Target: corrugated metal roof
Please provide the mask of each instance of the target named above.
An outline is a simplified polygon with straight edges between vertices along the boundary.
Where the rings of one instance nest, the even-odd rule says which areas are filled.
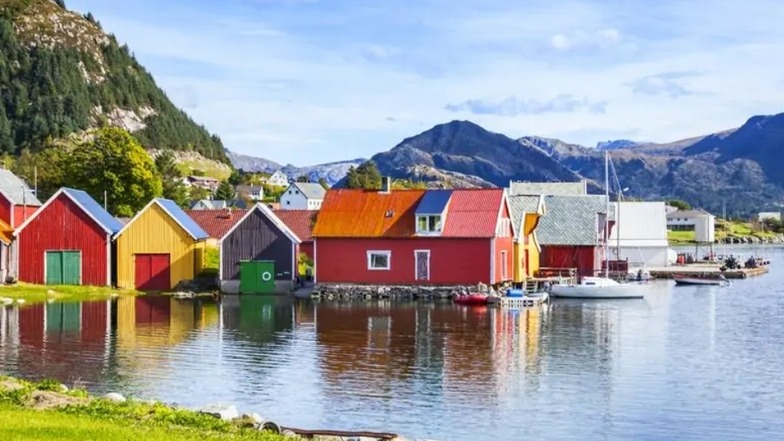
[[[412,237],[415,233],[415,208],[424,195],[425,190],[404,190],[381,193],[377,191],[349,189],[334,189],[327,191],[313,231],[313,237]]]
[[[587,181],[573,182],[528,182],[512,181],[510,184],[510,195],[516,196],[519,195],[547,195],[576,196],[587,195]]]
[[[457,189],[452,192],[444,228],[440,237],[481,238],[488,238],[495,237],[498,217],[504,195],[504,189]]]
[[[188,216],[176,202],[168,199],[159,198],[155,201],[167,211],[170,216],[187,232],[196,240],[200,240],[210,238],[209,234],[202,229],[192,218]]]
[[[442,214],[448,203],[452,194],[452,190],[428,190],[418,205],[415,211],[417,215],[436,214]]]
[[[13,230],[8,224],[1,220],[0,221],[0,242],[1,242],[7,245],[11,244],[13,240]]]
[[[241,220],[248,210],[241,209],[233,210],[228,210],[222,209],[220,210],[189,210],[186,214],[198,224],[211,238],[218,239],[222,238],[235,224]]]
[[[326,192],[325,188],[321,185],[317,183],[302,183],[298,182],[293,184],[295,186],[299,189],[301,193],[309,199],[316,199],[320,200],[324,199]]]
[[[37,198],[35,194],[27,185],[23,180],[7,169],[0,169],[0,191],[8,197],[13,204],[20,205],[41,206],[42,204]]]
[[[607,212],[605,196],[597,196],[588,195],[584,196],[545,196],[545,203],[546,215],[542,217],[536,231],[540,245],[558,245],[591,246],[598,244],[599,213],[603,214]]]
[[[540,196],[520,195],[510,196],[509,195],[508,200],[510,211],[510,215],[516,234],[522,224],[524,213],[536,213],[539,209]]]
[[[85,191],[68,188],[64,188],[61,190],[70,197],[97,222],[107,231],[113,234],[118,232],[123,228],[123,224],[117,219],[110,214],[87,193]]]
[[[313,240],[312,234],[316,216],[319,211],[311,210],[273,210],[276,216],[304,242]]]

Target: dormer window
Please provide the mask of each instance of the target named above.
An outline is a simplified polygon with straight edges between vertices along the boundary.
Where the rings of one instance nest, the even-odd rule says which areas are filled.
[[[442,215],[417,215],[417,233],[440,233],[442,230]]]

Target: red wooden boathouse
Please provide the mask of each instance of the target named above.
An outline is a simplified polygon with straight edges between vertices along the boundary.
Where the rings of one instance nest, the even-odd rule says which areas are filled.
[[[513,234],[505,190],[499,189],[412,190],[374,191],[339,189],[328,191],[313,229],[315,264],[315,278],[317,283],[336,283],[414,285],[473,285],[478,283],[495,284],[513,279]]]
[[[66,188],[62,188],[54,195],[31,217],[14,232],[19,250],[19,281],[38,284],[107,286],[112,284],[112,235],[122,229],[122,223],[108,213],[84,191]]]

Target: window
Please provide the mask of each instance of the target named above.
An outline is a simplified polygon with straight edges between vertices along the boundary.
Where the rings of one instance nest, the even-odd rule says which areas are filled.
[[[508,254],[506,250],[502,250],[501,253],[502,269],[501,273],[501,277],[502,281],[506,281],[509,279],[508,276]]]
[[[286,205],[290,205],[290,201],[286,201]]]
[[[442,229],[442,221],[440,215],[425,215],[417,217],[417,233],[440,233]]]
[[[368,265],[368,270],[389,270],[391,267],[391,251],[367,251]]]

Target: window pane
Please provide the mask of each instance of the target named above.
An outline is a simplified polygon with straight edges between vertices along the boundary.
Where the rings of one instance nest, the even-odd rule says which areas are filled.
[[[427,217],[421,216],[416,219],[418,219],[418,223],[417,230],[420,231],[427,231]]]
[[[441,216],[433,216],[429,217],[429,230],[432,231],[441,231]]]
[[[389,260],[388,255],[384,254],[371,254],[371,268],[378,269],[385,269],[389,267]]]

